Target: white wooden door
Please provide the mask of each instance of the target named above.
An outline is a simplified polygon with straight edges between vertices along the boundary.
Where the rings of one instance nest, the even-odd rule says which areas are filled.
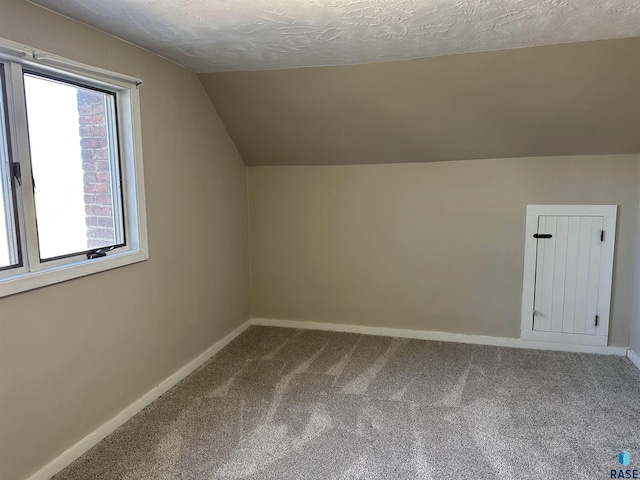
[[[527,211],[521,330],[521,338],[527,340],[606,346],[608,342],[608,335],[617,209],[616,205],[573,205],[565,206],[543,205],[528,205]]]
[[[598,309],[598,299],[602,246],[604,240],[603,217],[581,216],[539,216],[538,221],[535,290],[533,320],[533,330],[540,331],[585,334],[595,334],[599,322]]]

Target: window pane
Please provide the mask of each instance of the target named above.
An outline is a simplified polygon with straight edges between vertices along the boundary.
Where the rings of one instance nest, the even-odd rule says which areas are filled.
[[[11,173],[7,137],[6,112],[4,98],[3,72],[0,65],[0,202],[0,269],[5,269],[19,264],[15,218],[14,200],[11,185]]]
[[[91,249],[124,244],[123,222],[115,118],[115,102],[114,95],[31,74],[25,74],[24,78],[36,209],[40,255],[43,260],[82,252]]]

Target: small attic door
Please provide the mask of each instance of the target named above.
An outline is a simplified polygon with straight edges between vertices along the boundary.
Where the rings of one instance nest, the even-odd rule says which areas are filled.
[[[603,346],[607,345],[617,206],[558,206],[528,205],[527,210],[521,339]]]

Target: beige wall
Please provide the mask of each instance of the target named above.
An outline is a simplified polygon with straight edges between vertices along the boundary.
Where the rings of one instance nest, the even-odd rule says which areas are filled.
[[[639,267],[636,268],[636,287],[634,290],[634,313],[630,327],[630,340],[629,345],[636,355],[640,356],[640,305],[638,305],[640,302],[640,295],[638,292],[638,288],[640,285],[640,281],[637,277],[640,276],[640,269]]]
[[[565,155],[640,154],[640,61],[640,37],[632,38],[546,46],[357,65],[203,74],[200,78],[247,164],[256,166],[397,163]]]
[[[0,9],[0,36],[94,65],[142,78],[141,105],[150,258],[147,262],[0,299],[0,479],[22,480],[99,426],[247,319],[249,315],[248,238],[247,224],[246,169],[196,76],[161,58],[92,29],[19,0],[3,0]]]
[[[249,167],[249,196],[252,268],[252,316],[513,337],[519,337],[522,282],[525,214],[526,204],[620,204],[610,340],[613,345],[627,346],[632,303],[632,283],[636,225],[638,156],[593,156],[481,160],[398,165]]]
[[[629,331],[630,335],[629,347],[638,355],[640,355],[640,210],[638,213],[638,217],[636,241],[634,280],[633,297],[633,307],[632,318]],[[640,193],[640,174],[637,180],[639,180],[638,187]],[[640,158],[638,162],[639,172],[640,170]]]

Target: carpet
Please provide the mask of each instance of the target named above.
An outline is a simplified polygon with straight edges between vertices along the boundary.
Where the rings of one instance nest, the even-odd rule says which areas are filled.
[[[392,338],[354,334],[253,326],[168,392],[53,478],[57,480],[230,479],[554,479],[608,479],[612,468],[640,468],[640,372],[627,358]],[[632,453],[629,467],[618,465],[617,454],[623,449]]]

